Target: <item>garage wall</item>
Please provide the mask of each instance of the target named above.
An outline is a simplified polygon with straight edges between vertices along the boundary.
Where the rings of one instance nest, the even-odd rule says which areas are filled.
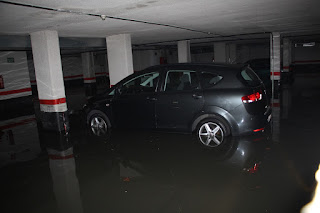
[[[95,54],[94,59],[94,63],[96,76],[103,75],[107,75],[105,74],[109,73],[108,68],[107,58],[107,54],[102,52],[103,53],[99,53]]]
[[[64,79],[65,82],[67,82],[67,86],[72,81],[76,81],[78,85],[83,83],[83,74],[82,61],[81,54],[75,54],[73,55],[62,55],[61,58],[62,67]],[[106,53],[102,53],[100,54],[95,54],[94,57],[94,66],[96,77],[96,78],[100,78],[101,77],[106,78],[108,75],[108,69],[106,59]]]
[[[318,43],[316,43],[316,45],[312,47],[301,47],[303,46],[294,47],[294,56],[293,61],[298,62],[306,62],[304,63],[316,62],[320,63],[320,44]]]
[[[161,51],[159,50],[136,50],[134,51],[133,52],[133,63],[134,71],[140,71],[148,67],[155,65],[159,65],[160,63],[160,57],[162,57]]]
[[[211,52],[207,53],[201,53],[191,54],[191,61],[197,63],[208,63],[212,62],[214,57],[213,52],[209,53]]]
[[[2,78],[4,88],[0,88],[0,100],[4,100],[21,97],[28,96],[32,94],[31,89],[29,73],[28,68],[27,55],[25,51],[0,51],[0,74]]]
[[[82,64],[81,55],[77,55],[73,56],[62,56],[61,59],[63,73],[64,79],[65,80],[69,81],[70,80],[82,79],[83,77]]]
[[[237,56],[236,63],[244,63],[249,60],[251,59],[260,58],[269,58],[270,56],[270,44],[268,43],[255,43],[253,44],[238,44],[237,47]]]

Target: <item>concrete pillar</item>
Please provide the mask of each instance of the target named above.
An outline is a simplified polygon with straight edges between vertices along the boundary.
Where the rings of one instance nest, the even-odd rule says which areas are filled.
[[[109,74],[110,82],[110,86],[114,85],[124,78],[133,73],[132,47],[131,46],[131,36],[128,34],[119,34],[121,35],[116,35],[110,36],[106,38],[107,48],[108,60]]]
[[[29,74],[31,87],[32,89],[32,94],[33,96],[37,96],[38,92],[37,91],[37,86],[36,81],[35,70],[33,60],[33,56],[31,51],[27,51],[27,61]]]
[[[292,62],[292,43],[290,39],[286,38],[284,38],[283,41],[283,59],[283,66],[282,68],[286,78],[288,78],[285,80],[289,80],[288,77],[290,65]]]
[[[81,53],[82,60],[83,76],[83,77],[86,95],[87,97],[91,97],[95,95],[96,93],[96,79],[94,67],[94,60],[93,53],[91,52]]]
[[[59,45],[59,40],[57,31],[53,31],[45,30],[47,31],[42,31],[31,33],[31,40],[34,63],[37,84],[39,101],[40,102],[41,118],[42,125],[44,129],[67,133],[69,129],[69,124],[67,116],[67,108],[61,61]]]
[[[237,60],[237,45],[233,43],[229,43],[231,44],[228,44],[228,53],[227,62],[231,64],[236,64]]]
[[[178,41],[178,62],[181,63],[187,63],[191,62],[191,58],[190,45],[190,41],[188,40],[184,40],[186,41]]]
[[[271,57],[270,58],[271,68],[270,72],[271,70],[271,80],[275,80],[278,81],[280,80],[280,76],[281,66],[280,68],[281,62],[281,40],[280,33],[272,33],[270,39],[270,53]]]
[[[272,114],[273,118],[272,123],[272,129],[273,133],[272,135],[273,141],[278,142],[279,142],[280,138],[280,104],[278,92],[278,85],[280,78],[280,72],[281,66],[280,68],[281,60],[281,40],[280,33],[274,32],[276,33],[271,33],[270,38],[270,73],[270,77],[272,81]]]
[[[227,60],[226,43],[222,42],[216,42],[218,43],[214,43],[214,62],[219,62],[226,63],[227,61]]]

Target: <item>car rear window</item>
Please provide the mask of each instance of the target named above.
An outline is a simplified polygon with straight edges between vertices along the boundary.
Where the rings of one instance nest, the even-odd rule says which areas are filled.
[[[223,78],[222,76],[214,73],[204,72],[202,74],[201,72],[202,86],[205,90],[206,89],[214,87],[217,83],[221,81]]]
[[[255,87],[261,85],[261,81],[254,71],[248,67],[244,68],[240,73],[240,77],[242,81],[246,86]]]

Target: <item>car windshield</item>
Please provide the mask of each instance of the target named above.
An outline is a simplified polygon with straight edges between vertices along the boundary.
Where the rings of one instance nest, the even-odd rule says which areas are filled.
[[[252,87],[255,87],[261,85],[261,81],[260,79],[253,70],[248,67],[247,67],[243,69],[240,73],[241,78],[245,85]]]

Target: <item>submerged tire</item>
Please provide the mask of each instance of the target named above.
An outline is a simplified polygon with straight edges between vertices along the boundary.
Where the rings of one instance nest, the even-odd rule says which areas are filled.
[[[226,125],[218,119],[212,118],[210,119],[206,119],[199,124],[197,130],[198,141],[204,146],[208,148],[214,148],[222,146],[222,145],[225,141],[225,139],[230,133],[229,134],[230,131],[228,130]]]
[[[93,134],[97,136],[103,136],[108,134],[110,128],[109,121],[107,117],[104,113],[100,112],[94,112],[92,115],[88,114],[89,119],[88,120],[88,124],[92,133]]]

